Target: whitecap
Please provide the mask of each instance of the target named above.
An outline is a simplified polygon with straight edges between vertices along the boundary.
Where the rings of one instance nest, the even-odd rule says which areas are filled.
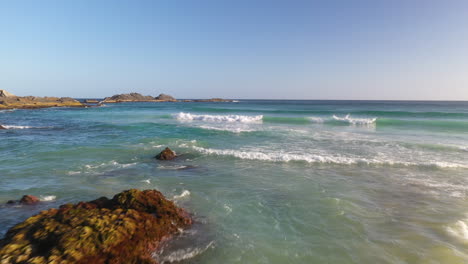
[[[190,191],[186,190],[185,190],[179,195],[175,195],[173,198],[174,200],[186,197],[190,195],[191,194]]]
[[[212,126],[208,126],[202,125],[204,126],[199,126],[200,128],[208,130],[225,131],[234,133],[251,132],[255,131],[254,129],[238,127],[229,126],[217,127]]]
[[[193,121],[216,122],[235,122],[244,123],[261,122],[263,118],[263,115],[252,116],[236,115],[200,115],[188,113],[181,112],[172,116],[175,118],[181,121]]]
[[[459,220],[453,224],[449,225],[446,229],[449,234],[463,242],[468,243],[468,219],[461,219],[463,220]]]
[[[375,123],[377,119],[378,118],[351,118],[349,114],[344,117],[339,117],[335,115],[333,115],[333,119],[337,121],[345,122],[354,125],[370,125]]]
[[[324,154],[306,153],[302,154],[282,152],[264,152],[260,150],[245,150],[223,149],[216,149],[193,146],[192,148],[200,153],[209,155],[228,156],[236,157],[236,158],[248,160],[257,160],[277,162],[287,162],[294,161],[312,163],[325,163],[350,165],[355,164],[378,165],[389,165],[412,166],[431,166],[441,168],[468,168],[468,165],[456,163],[434,161],[424,162],[410,162],[402,160],[393,160],[386,157],[378,158],[372,158],[336,155],[330,154]]]
[[[46,196],[40,195],[40,201],[53,201],[57,198],[56,197],[55,195],[44,195]]]
[[[34,128],[31,126],[26,126],[10,125],[2,125],[4,128],[9,129],[25,129]]]

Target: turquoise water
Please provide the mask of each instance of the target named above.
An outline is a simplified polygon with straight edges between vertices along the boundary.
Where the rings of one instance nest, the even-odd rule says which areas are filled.
[[[0,123],[10,128],[0,132],[0,203],[29,194],[40,196],[44,201],[41,205],[30,207],[0,207],[0,235],[4,234],[8,228],[41,210],[58,206],[63,203],[94,199],[103,195],[108,196],[129,188],[157,189],[193,214],[198,223],[154,256],[163,263],[178,261],[182,263],[410,263],[468,263],[468,102],[294,101],[242,101],[233,103],[123,103],[97,108],[0,111]],[[167,145],[182,156],[174,161],[157,161],[152,158]]]

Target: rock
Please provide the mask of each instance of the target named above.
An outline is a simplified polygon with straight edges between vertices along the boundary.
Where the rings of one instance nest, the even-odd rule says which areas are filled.
[[[0,125],[0,129],[6,129],[4,126]]]
[[[39,198],[35,197],[37,196],[29,195],[24,195],[20,200],[19,202],[20,204],[31,205],[35,204],[40,202]]]
[[[102,263],[138,263],[155,264],[156,262],[151,256],[161,243],[191,224],[192,220],[184,210],[175,206],[173,202],[166,200],[162,194],[155,190],[141,191],[134,189],[117,194],[111,200],[102,197],[93,201],[62,205],[59,209],[49,209],[27,219],[23,222],[11,228],[0,242],[0,263],[33,263],[37,264],[54,263],[75,263],[79,264]]]
[[[87,99],[83,102],[88,103],[96,104],[100,102],[99,101],[94,99]]]
[[[14,108],[27,109],[43,108],[52,107],[84,107],[84,105],[78,101],[72,98],[68,97],[64,97],[60,98],[56,97],[41,97],[27,96],[23,97],[13,96],[2,97],[0,105],[0,109],[10,109]]]
[[[121,94],[115,95],[111,97],[107,97],[102,101],[105,102],[109,103],[126,102],[137,102],[154,101],[154,98],[151,96],[144,96],[138,93],[131,93],[129,94]]]
[[[176,158],[176,153],[173,151],[168,147],[165,148],[165,149],[155,156],[156,159],[161,160],[171,160],[175,158]]]
[[[16,97],[15,95],[10,93],[5,90],[0,90],[0,97]]]
[[[178,101],[175,98],[169,95],[165,94],[161,93],[163,94],[158,95],[160,96],[155,97],[156,100],[165,101]]]

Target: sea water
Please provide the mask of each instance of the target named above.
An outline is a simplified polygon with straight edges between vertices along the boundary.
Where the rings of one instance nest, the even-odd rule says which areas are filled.
[[[160,190],[169,198],[192,213],[196,221],[195,225],[154,255],[161,263],[357,263],[361,264],[388,263],[468,263],[468,102],[328,101],[287,101],[241,100],[229,103],[121,103],[92,108],[54,108],[34,110],[9,110],[0,112],[0,123],[9,129],[0,131],[0,205],[26,194],[37,195],[43,202],[36,206],[0,207],[0,236],[15,224],[40,211],[67,203],[95,199],[102,196],[111,197],[120,191],[132,188]],[[181,157],[173,161],[157,161],[153,157],[165,147],[173,148]]]

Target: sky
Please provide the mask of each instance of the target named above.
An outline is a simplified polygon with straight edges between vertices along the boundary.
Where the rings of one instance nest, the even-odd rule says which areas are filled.
[[[0,88],[17,95],[54,96],[69,96],[77,98],[100,98],[120,93],[137,92],[147,95],[170,94],[178,98],[208,98],[215,97],[249,99],[347,99],[370,100],[468,100],[468,1],[462,0],[340,0],[319,1],[241,0],[212,1],[202,0],[185,1],[59,0],[17,0],[13,1],[0,1]]]

